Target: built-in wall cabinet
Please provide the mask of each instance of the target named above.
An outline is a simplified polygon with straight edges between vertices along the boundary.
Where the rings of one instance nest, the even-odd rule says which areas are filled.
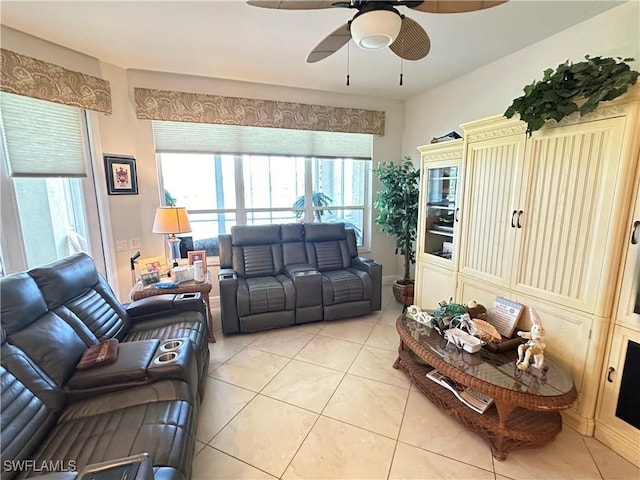
[[[565,421],[583,434],[592,435],[596,424],[596,407],[604,376],[605,352],[612,336],[615,297],[620,298],[617,314],[627,327],[640,324],[628,311],[635,304],[638,293],[638,259],[627,259],[627,270],[634,270],[622,279],[633,197],[638,181],[638,153],[640,149],[640,87],[636,86],[615,101],[602,103],[596,111],[584,117],[574,115],[558,123],[551,122],[528,137],[523,121],[497,116],[463,124],[464,142],[450,145],[451,150],[462,149],[455,159],[439,159],[446,144],[421,146],[422,180],[416,275],[416,300],[422,308],[434,308],[440,300],[475,301],[491,305],[496,296],[504,296],[534,308],[541,318],[547,333],[547,351],[571,371],[579,394],[578,402],[565,414]],[[434,215],[429,194],[431,170],[455,165],[460,181],[456,188],[452,258],[440,259],[438,244],[430,243]],[[610,347],[611,352],[621,352],[619,347]]]
[[[620,452],[624,456],[640,467],[640,409],[638,405],[638,393],[640,389],[640,190],[636,193],[635,210],[627,223],[628,231],[627,242],[625,247],[624,267],[614,317],[615,321],[604,370],[596,418],[595,437],[604,443]]]
[[[457,279],[456,268],[460,230],[460,210],[459,203],[462,198],[462,174],[463,140],[459,139],[419,147],[421,158],[420,212],[417,236],[416,284],[426,287],[417,289],[414,293],[416,304],[435,307],[442,300],[451,298],[455,291]]]

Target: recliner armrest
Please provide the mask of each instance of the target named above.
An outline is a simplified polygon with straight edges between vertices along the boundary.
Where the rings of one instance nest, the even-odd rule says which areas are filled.
[[[237,279],[237,274],[233,269],[229,268],[223,268],[225,269],[220,269],[218,275],[218,279],[219,281],[228,280],[233,280]]]
[[[56,472],[51,472],[36,477],[41,480],[87,480],[91,478],[103,480],[115,478],[127,478],[127,480],[154,480],[154,469],[149,456],[146,452],[145,453],[107,461],[84,466],[80,472],[75,470],[77,463],[69,461],[67,465],[61,465],[61,467],[67,470]]]
[[[372,284],[371,307],[372,311],[380,310],[382,305],[381,303],[382,299],[381,284],[382,286],[382,265],[374,260],[364,257],[354,257],[352,260],[352,267],[354,268],[368,273],[372,280]]]
[[[238,315],[236,300],[238,284],[238,277],[236,272],[229,268],[219,269],[218,280],[219,280],[221,323],[223,334],[240,333],[240,325]]]
[[[352,260],[352,266],[357,269],[369,272],[374,268],[381,267],[381,264],[372,259],[364,257],[353,257]]]
[[[165,294],[144,298],[133,302],[125,306],[126,311],[134,322],[189,311],[194,311],[202,313],[206,315],[204,303],[200,292],[185,294]]]

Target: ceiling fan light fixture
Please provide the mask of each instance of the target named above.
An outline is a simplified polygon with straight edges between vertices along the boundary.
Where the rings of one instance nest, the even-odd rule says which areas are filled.
[[[392,44],[399,34],[402,24],[402,18],[398,12],[394,9],[389,10],[385,9],[381,10],[376,10],[364,11],[356,15],[351,22],[350,27],[351,35],[356,44],[361,48],[370,50],[383,48]]]

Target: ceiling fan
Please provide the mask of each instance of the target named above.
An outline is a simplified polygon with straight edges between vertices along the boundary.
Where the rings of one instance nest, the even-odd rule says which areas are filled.
[[[396,8],[402,6],[420,11],[434,13],[460,13],[486,9],[506,2],[507,0],[482,1],[478,0],[428,0],[424,1],[402,0],[353,0],[347,1],[319,0],[248,0],[248,5],[273,9],[300,10],[325,9],[334,7],[356,9],[357,11],[353,18],[330,34],[315,47],[307,58],[307,63],[314,63],[324,59],[337,51],[353,38],[355,43],[363,49],[376,49],[388,47],[398,56],[407,60],[418,60],[424,58],[430,51],[431,43],[426,31],[415,21],[401,14]]]

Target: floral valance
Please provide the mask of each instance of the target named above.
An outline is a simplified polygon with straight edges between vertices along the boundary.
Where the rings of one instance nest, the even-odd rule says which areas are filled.
[[[250,126],[351,133],[384,134],[385,112],[379,111],[286,102],[169,91],[141,88],[135,88],[136,114],[139,119]]]
[[[112,113],[112,106],[109,81],[68,69],[4,49],[0,49],[0,90],[7,92],[105,113]]]

